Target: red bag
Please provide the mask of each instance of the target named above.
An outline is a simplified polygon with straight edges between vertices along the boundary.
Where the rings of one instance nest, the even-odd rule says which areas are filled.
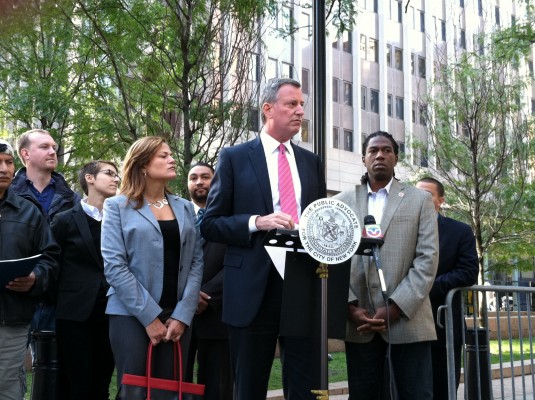
[[[121,400],[202,400],[205,386],[204,385],[182,382],[182,357],[180,345],[177,341],[174,348],[174,380],[155,378],[152,377],[152,357],[153,345],[149,342],[147,357],[146,376],[142,376],[127,374],[123,374],[121,392]],[[179,373],[177,378],[177,363]]]

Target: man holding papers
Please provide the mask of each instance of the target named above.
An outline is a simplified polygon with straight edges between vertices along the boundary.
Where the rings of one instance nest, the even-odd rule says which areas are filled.
[[[57,267],[55,259],[59,253],[59,248],[53,238],[47,222],[36,205],[29,201],[18,196],[9,188],[15,173],[14,151],[11,145],[0,138],[0,260],[15,260],[41,254],[36,260],[32,271],[28,274],[24,273],[8,282],[4,287],[0,287],[0,367],[0,399],[23,400],[25,388],[24,359],[26,351],[29,325],[35,309],[35,305],[52,280],[56,279]],[[0,262],[0,277],[3,271]]]

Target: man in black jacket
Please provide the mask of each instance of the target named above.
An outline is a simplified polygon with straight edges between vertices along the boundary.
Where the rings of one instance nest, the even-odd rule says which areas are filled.
[[[204,400],[233,400],[233,382],[230,361],[228,334],[228,328],[222,321],[223,271],[223,260],[226,249],[226,245],[220,243],[210,242],[201,239],[203,243],[204,265],[202,284],[197,311],[192,324],[192,336],[189,353],[187,378],[192,381],[194,365],[196,356],[198,365],[197,383],[205,384]],[[201,221],[214,172],[213,167],[205,163],[199,162],[190,169],[188,176],[188,190],[197,215],[197,224],[199,225]]]
[[[25,276],[20,276],[10,280],[5,287],[0,287],[0,350],[0,397],[7,399],[23,399],[25,390],[24,360],[26,351],[28,329],[37,301],[57,275],[57,265],[55,259],[59,253],[59,248],[53,238],[46,220],[36,205],[30,201],[16,195],[10,186],[15,170],[13,147],[7,142],[0,139],[0,260],[19,259],[41,254],[31,273]],[[0,275],[2,270],[0,265]]]

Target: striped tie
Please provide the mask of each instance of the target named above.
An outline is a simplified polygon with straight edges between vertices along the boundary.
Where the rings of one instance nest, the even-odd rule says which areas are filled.
[[[291,215],[295,223],[298,223],[297,205],[294,187],[290,167],[285,152],[286,152],[286,148],[284,144],[280,144],[279,148],[278,163],[279,186],[280,206],[282,212]]]

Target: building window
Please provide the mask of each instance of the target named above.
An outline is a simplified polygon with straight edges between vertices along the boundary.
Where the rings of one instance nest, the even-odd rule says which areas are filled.
[[[374,0],[373,3],[373,9],[374,13],[378,13],[378,0]]]
[[[500,25],[500,10],[498,6],[496,6],[495,9],[495,15],[496,25]]]
[[[421,104],[420,106],[419,104],[419,124],[425,126],[427,123],[427,107],[425,104]]]
[[[344,92],[344,104],[348,106],[352,106],[352,84],[348,82],[344,82],[343,84]]]
[[[256,108],[249,108],[248,113],[248,130],[256,132],[258,132],[260,127],[259,124],[259,110]]]
[[[366,59],[366,53],[367,55],[366,48],[366,36],[362,34],[360,36],[360,56],[362,59]]]
[[[350,53],[352,52],[352,39],[351,41],[352,36],[352,32],[350,31],[344,31],[343,34],[343,51]]]
[[[484,39],[483,35],[474,35],[473,39],[474,43],[474,47],[477,48],[479,56],[480,55],[484,55]]]
[[[396,118],[402,120],[404,120],[404,107],[403,98],[399,97],[396,97],[396,104],[395,102],[396,108]]]
[[[535,116],[535,99],[531,99],[531,115]]]
[[[268,58],[267,64],[266,67],[266,78],[267,80],[278,77],[277,76],[277,61],[276,59]]]
[[[310,125],[310,121],[306,119],[303,119],[301,127],[301,140],[304,142],[310,142],[309,131]]]
[[[394,55],[395,68],[399,70],[403,70],[403,50],[398,48],[395,48],[395,53],[394,51],[395,57]]]
[[[411,67],[411,75],[416,75],[415,67],[414,62],[415,57],[416,57],[414,53],[411,53],[410,57]]]
[[[366,110],[366,104],[367,98],[366,93],[367,95],[367,89],[365,86],[361,86],[361,108],[362,110]]]
[[[405,151],[405,143],[403,142],[398,142],[399,149],[399,153],[400,159],[403,155],[404,157]]]
[[[425,13],[422,11],[420,11],[420,32],[425,32]]]
[[[387,44],[386,49],[386,59],[387,67],[391,67],[391,45],[389,44]]]
[[[462,49],[466,49],[466,37],[465,30],[461,30],[460,33],[460,46]]]
[[[332,47],[335,49],[338,49],[338,43],[339,41],[337,37],[332,43]]]
[[[479,16],[483,16],[483,9],[482,0],[478,0],[478,14]]]
[[[368,60],[372,62],[378,62],[378,41],[374,39],[370,38],[369,41],[369,45]]]
[[[281,64],[281,77],[284,78],[292,78],[293,80],[294,76],[293,72],[294,68],[293,65],[283,62]]]
[[[310,92],[310,82],[309,78],[310,76],[310,72],[308,69],[302,68],[302,79],[301,83],[302,87],[302,93],[305,94],[309,94]]]
[[[424,57],[418,57],[418,72],[420,77],[422,78],[426,78],[426,61]]]
[[[379,112],[379,92],[376,90],[371,89],[370,92],[370,111],[378,114]]]
[[[412,103],[412,108],[411,112],[412,116],[412,123],[416,123],[416,103],[414,100]]]
[[[428,156],[427,151],[423,150],[421,152],[420,166],[426,168],[428,167]]]
[[[464,8],[465,7],[464,0],[460,0],[460,7]]]
[[[399,23],[402,23],[402,4],[401,0],[396,0],[397,4],[397,18]]]
[[[511,15],[511,25],[512,27],[516,26],[516,17],[515,15]]]
[[[392,117],[392,96],[391,94],[387,94],[387,113],[388,117]]]
[[[533,78],[534,72],[534,65],[532,60],[527,60],[528,69],[530,76],[532,76]]]
[[[441,35],[442,41],[446,41],[446,22],[441,20]]]
[[[302,12],[301,15],[300,28],[301,38],[306,41],[310,41],[310,39],[312,35],[312,28],[310,14]]]
[[[259,82],[261,73],[260,72],[260,55],[255,53],[250,53],[251,63],[249,74],[249,79],[256,82]]]
[[[339,102],[339,80],[336,78],[332,78],[332,101],[335,102]]]
[[[332,141],[333,145],[333,148],[339,149],[340,148],[339,143],[339,128],[337,127],[333,127],[332,135],[333,135]]]
[[[344,150],[352,152],[353,150],[353,131],[344,129]]]

